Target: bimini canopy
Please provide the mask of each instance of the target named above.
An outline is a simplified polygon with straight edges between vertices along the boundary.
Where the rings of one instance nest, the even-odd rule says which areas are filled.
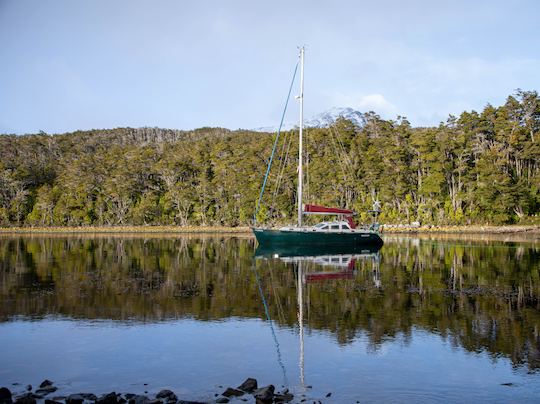
[[[315,205],[305,204],[303,212],[306,214],[312,214],[335,215],[344,215],[349,216],[354,215],[354,212],[351,210],[337,208],[327,207]]]

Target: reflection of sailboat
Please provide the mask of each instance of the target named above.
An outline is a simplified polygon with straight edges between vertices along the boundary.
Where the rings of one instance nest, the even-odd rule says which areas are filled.
[[[314,259],[317,257],[332,256],[355,255],[364,255],[377,253],[381,249],[381,245],[321,245],[317,246],[303,245],[281,245],[277,246],[259,245],[256,250],[255,253],[256,258],[278,258],[282,260],[287,257],[296,257],[297,259],[310,260],[310,257]]]
[[[380,287],[380,282],[378,268],[380,246],[360,246],[350,245],[317,247],[311,246],[296,246],[282,246],[271,248],[267,246],[259,246],[255,253],[257,258],[278,259],[285,263],[299,264],[302,262],[310,262],[318,266],[325,268],[333,268],[337,270],[329,271],[312,272],[306,273],[301,280],[308,283],[333,279],[350,279],[354,278],[356,262],[359,260],[371,259],[373,261],[374,279],[375,286]]]
[[[313,246],[281,246],[277,248],[268,248],[264,246],[259,246],[256,251],[255,256],[260,259],[277,259],[296,268],[297,274],[296,284],[297,288],[297,313],[299,336],[299,359],[300,381],[301,387],[305,389],[304,334],[304,289],[312,282],[334,279],[349,279],[354,278],[357,260],[372,260],[373,282],[376,287],[380,288],[380,277],[379,266],[380,258],[379,251],[382,246],[361,246],[345,245],[343,246],[330,246],[314,248]],[[319,267],[337,269],[337,271],[305,272],[304,266],[310,263]]]

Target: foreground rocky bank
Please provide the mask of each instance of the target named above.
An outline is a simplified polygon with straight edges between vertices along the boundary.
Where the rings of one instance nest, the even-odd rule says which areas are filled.
[[[18,394],[5,387],[0,387],[0,404],[35,404],[39,403],[50,404],[83,404],[87,403],[106,404],[189,404],[216,403],[227,403],[231,401],[253,402],[262,404],[271,403],[305,402],[322,403],[319,399],[308,398],[304,393],[296,396],[286,388],[278,392],[274,385],[270,385],[259,387],[256,379],[248,378],[236,388],[229,387],[218,393],[214,393],[214,400],[195,401],[177,396],[173,391],[166,389],[160,391],[154,395],[150,395],[145,390],[145,394],[122,393],[112,392],[98,396],[92,393],[80,393],[65,395],[57,394],[58,389],[51,380],[45,380],[34,390],[31,385],[27,385],[22,393],[17,386],[23,387],[16,383],[12,386],[12,390],[19,390]],[[331,393],[327,393],[325,397],[331,397]],[[310,389],[311,385],[305,388]]]

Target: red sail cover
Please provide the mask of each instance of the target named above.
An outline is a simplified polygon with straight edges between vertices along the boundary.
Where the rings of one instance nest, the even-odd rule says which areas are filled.
[[[351,215],[355,213],[351,210],[336,208],[327,207],[315,205],[311,205],[308,204],[304,205],[304,212],[307,213],[319,213],[336,214]]]

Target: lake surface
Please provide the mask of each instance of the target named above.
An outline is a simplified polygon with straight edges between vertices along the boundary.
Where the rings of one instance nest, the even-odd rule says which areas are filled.
[[[386,236],[382,250],[346,251],[260,251],[252,237],[139,235],[133,236],[0,236],[0,385],[22,393],[26,384],[38,385],[45,377],[56,382],[59,395],[82,392],[104,393],[113,391],[151,394],[168,387],[183,399],[212,400],[228,386],[236,387],[248,377],[255,377],[261,385],[287,386],[297,397],[328,402],[536,402],[540,401],[540,247],[539,237],[440,237]]]

